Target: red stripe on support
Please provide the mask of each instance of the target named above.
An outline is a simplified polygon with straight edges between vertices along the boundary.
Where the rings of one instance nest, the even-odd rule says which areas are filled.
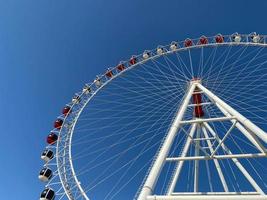
[[[196,93],[198,94],[193,94],[193,103],[196,104],[194,108],[194,113],[195,117],[198,117],[199,118],[204,116],[204,112],[202,108],[202,105],[200,105],[202,102],[202,97],[201,93]],[[195,92],[199,92],[199,90],[197,89],[195,89]]]

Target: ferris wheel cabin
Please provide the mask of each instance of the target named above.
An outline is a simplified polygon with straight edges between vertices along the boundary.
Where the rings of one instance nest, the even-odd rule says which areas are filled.
[[[40,196],[40,200],[54,200],[55,198],[55,194],[54,190],[51,189],[51,188],[47,188],[44,190],[43,191]]]
[[[65,106],[62,111],[62,113],[65,117],[66,116],[70,113],[71,113],[71,107],[69,106]]]
[[[47,143],[51,145],[52,145],[56,142],[58,138],[57,134],[56,134],[52,132],[47,136]]]
[[[40,172],[38,177],[41,181],[46,182],[48,181],[52,178],[53,174],[51,169],[47,168],[43,168]]]
[[[54,123],[54,128],[59,129],[60,129],[63,123],[63,120],[61,119],[57,119]]]
[[[49,162],[52,158],[53,160],[54,155],[53,151],[49,149],[46,149],[46,151],[45,149],[41,155],[41,159],[45,161],[45,162]]]

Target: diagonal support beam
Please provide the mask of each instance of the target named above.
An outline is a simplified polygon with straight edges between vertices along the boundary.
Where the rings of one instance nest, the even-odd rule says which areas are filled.
[[[196,83],[191,83],[183,100],[171,127],[170,128],[167,134],[166,138],[152,167],[145,182],[141,191],[138,197],[138,200],[147,200],[147,197],[152,194],[160,173],[163,167],[170,150],[171,146],[172,145],[176,135],[177,131],[179,128],[185,112],[189,103],[193,93],[196,87]]]
[[[183,160],[178,162],[175,168],[174,174],[167,192],[168,195],[171,195],[174,191],[178,178],[179,180],[180,173],[184,163],[184,161]],[[187,138],[187,140],[184,147],[180,157],[182,158],[186,156],[188,152],[189,146],[190,148],[190,144],[192,141],[192,137],[193,139],[196,128],[196,125],[198,124],[193,124],[191,127],[190,132]]]
[[[250,183],[256,191],[262,194],[262,195],[266,195],[265,194],[255,181],[250,175],[247,171],[239,161],[237,158],[232,158],[232,160],[239,169]],[[207,122],[203,122],[204,125],[214,137],[216,137],[217,140],[220,144],[221,140]],[[232,152],[228,149],[224,143],[222,143],[222,147],[227,154],[232,155]]]
[[[223,138],[216,148],[211,155],[212,158],[218,150],[226,139],[227,137],[231,132],[234,128],[236,124],[236,121],[235,121],[227,132],[224,136]]]
[[[222,184],[225,192],[228,192],[229,190],[225,179],[222,171],[218,160],[215,159],[213,160],[218,173]],[[207,140],[207,143],[210,149],[211,154],[213,154],[215,152],[210,141],[211,140]],[[205,137],[208,138],[209,136],[206,129],[202,124],[201,127]]]
[[[267,153],[267,152],[264,146],[259,140],[256,135],[250,132],[246,129],[243,126],[243,125],[238,122],[237,121],[236,126],[237,128],[256,148],[263,153]],[[224,109],[219,105],[216,106],[219,108],[219,109],[225,116],[230,117],[232,116]],[[231,120],[232,123],[235,123],[236,120]]]
[[[200,150],[207,156],[210,156],[210,154],[208,154],[206,150],[202,147],[199,145],[197,145],[197,142],[201,140],[197,139],[194,139],[194,138],[189,135],[191,134],[188,134],[186,130],[185,131],[183,127],[181,127],[181,131],[182,129],[184,133],[188,135],[189,138],[190,136],[192,144]]]
[[[266,143],[267,143],[267,136],[266,132],[265,132],[249,120],[223,101],[209,90],[202,85],[198,83],[196,83],[198,88],[202,90],[209,98],[212,101],[217,105],[221,106],[224,109],[230,114],[235,117],[236,117],[239,122],[243,124],[246,128],[250,130],[255,134],[262,140]]]

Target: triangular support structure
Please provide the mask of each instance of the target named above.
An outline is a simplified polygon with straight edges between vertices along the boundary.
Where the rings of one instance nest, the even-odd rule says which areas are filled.
[[[215,200],[220,199],[235,200],[248,199],[267,200],[267,197],[263,191],[246,169],[238,160],[240,158],[250,158],[267,157],[266,150],[262,142],[267,143],[267,134],[260,128],[222,100],[201,84],[200,79],[191,81],[174,120],[169,130],[157,157],[151,168],[139,195],[137,200],[184,200],[188,199],[193,200],[206,200],[210,199]],[[224,192],[213,192],[203,193],[198,191],[198,160],[213,160],[215,166],[224,190]],[[255,190],[255,192],[230,192],[220,165],[218,161],[220,159],[231,159],[240,171]],[[191,120],[182,120],[188,107],[193,106],[189,104],[192,97],[195,93],[203,93],[211,101],[201,104],[208,104],[213,103],[224,116],[216,118],[195,118]],[[235,127],[258,149],[260,153],[242,154],[235,154],[223,143],[230,133]],[[194,160],[195,164],[194,173],[194,192],[190,193],[175,193],[174,190],[181,172],[185,160]],[[171,178],[169,187],[166,195],[154,195],[154,189],[163,167],[166,162],[176,162],[176,166],[172,177]],[[168,158],[170,150],[178,131],[184,124],[190,124],[191,127],[183,148],[179,157]],[[232,125],[222,138],[220,138],[214,129],[209,124],[210,122],[225,121],[231,121]],[[195,156],[191,157],[187,157],[189,146],[193,143],[195,146]],[[199,145],[200,140],[205,140],[210,153],[209,153]],[[217,141],[218,145],[214,148],[210,140],[209,134],[211,134],[213,139]],[[220,147],[228,154],[222,155],[218,155],[217,152]],[[201,130],[205,138],[199,138],[199,130]],[[199,155],[200,151],[204,152],[204,156]]]

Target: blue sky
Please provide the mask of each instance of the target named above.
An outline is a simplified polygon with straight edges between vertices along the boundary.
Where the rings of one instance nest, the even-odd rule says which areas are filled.
[[[165,1],[156,0],[150,1],[139,0],[131,1],[119,0],[109,1],[99,0],[95,1],[87,0],[59,0],[55,1],[47,0],[1,0],[0,5],[0,61],[1,117],[0,121],[1,131],[1,138],[0,147],[2,154],[0,176],[1,174],[0,189],[1,199],[15,200],[20,199],[37,199],[42,187],[37,178],[38,173],[41,165],[40,154],[44,147],[45,136],[49,133],[53,121],[75,92],[79,90],[85,83],[93,79],[95,75],[104,71],[107,67],[112,66],[125,59],[146,49],[151,49],[160,44],[166,44],[174,40],[181,40],[188,37],[194,38],[203,35],[213,35],[219,32],[229,34],[234,32],[247,33],[255,31],[263,34],[267,34],[266,19],[267,2],[263,0],[256,3],[247,0],[231,1],[217,1],[213,0],[199,1],[195,0]]]

